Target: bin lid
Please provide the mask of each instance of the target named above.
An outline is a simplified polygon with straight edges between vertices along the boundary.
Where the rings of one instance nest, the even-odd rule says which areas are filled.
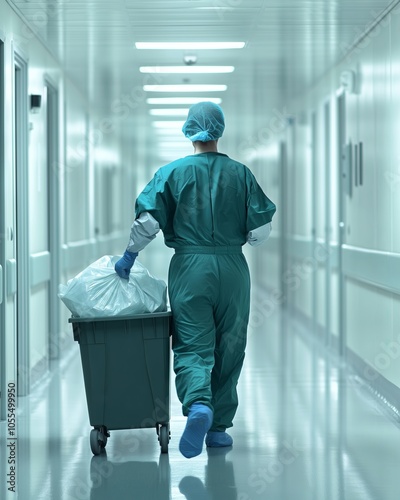
[[[122,316],[95,317],[86,318],[84,317],[75,317],[73,316],[68,319],[69,323],[95,322],[98,321],[116,321],[121,320],[125,321],[127,320],[148,319],[153,318],[172,317],[172,311],[164,311],[166,312],[148,313],[140,314],[136,315]]]

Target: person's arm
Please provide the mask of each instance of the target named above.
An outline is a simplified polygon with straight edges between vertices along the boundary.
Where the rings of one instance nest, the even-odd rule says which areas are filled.
[[[135,207],[136,220],[132,224],[129,243],[127,249],[122,257],[115,265],[115,270],[120,277],[125,279],[129,279],[130,271],[139,252],[155,237],[159,230],[165,227],[167,212],[167,208],[164,193],[164,181],[161,170],[158,170],[151,181],[150,181],[136,200]]]
[[[257,182],[254,176],[246,166],[246,179],[247,201],[246,239],[249,244],[253,246],[257,246],[264,242],[268,239],[271,229],[271,221],[276,210],[276,206],[265,194]]]
[[[260,227],[248,232],[247,237],[247,243],[252,246],[258,246],[265,242],[269,237],[272,228],[271,223],[271,222],[268,223]]]
[[[134,221],[131,227],[130,239],[128,244],[127,251],[134,253],[137,253],[144,249],[156,236],[160,229],[159,224],[150,213],[144,212]]]
[[[139,251],[143,250],[156,236],[160,229],[158,222],[147,212],[144,212],[134,221],[131,227],[130,239],[127,247],[121,259],[119,259],[115,265],[115,270],[120,277],[124,279],[129,279],[130,271],[134,263]]]

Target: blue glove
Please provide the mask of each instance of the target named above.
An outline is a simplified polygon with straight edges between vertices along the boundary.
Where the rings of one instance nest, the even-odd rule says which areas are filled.
[[[117,261],[115,265],[115,270],[118,275],[122,278],[125,279],[129,279],[129,277],[130,271],[134,263],[136,258],[139,254],[137,253],[130,252],[126,250],[123,255],[122,258]]]

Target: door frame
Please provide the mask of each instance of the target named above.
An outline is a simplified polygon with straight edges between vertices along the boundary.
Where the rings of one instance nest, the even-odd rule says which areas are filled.
[[[324,128],[325,182],[325,236],[325,249],[326,253],[325,266],[325,346],[331,347],[332,336],[331,315],[331,289],[332,283],[331,276],[332,270],[331,247],[331,187],[330,183],[331,165],[331,119],[332,111],[330,98],[324,102],[323,113]]]
[[[4,132],[0,134],[0,226],[0,315],[0,420],[4,420],[6,416],[6,398],[3,397],[6,392],[5,376],[6,372],[5,367],[5,277],[5,222],[4,218],[5,210],[5,171],[4,164],[5,160],[4,145]],[[0,126],[0,130],[5,130],[5,118],[4,95],[5,75],[4,66],[5,62],[4,55],[4,41],[0,35]]]
[[[311,223],[312,233],[311,237],[312,255],[315,256],[317,247],[317,193],[318,189],[317,180],[318,154],[320,145],[319,143],[320,137],[318,131],[318,108],[313,110],[310,115],[311,131],[311,173],[312,180],[311,195],[312,199],[311,212]],[[319,268],[318,263],[315,258],[312,258],[312,272],[311,308],[312,330],[315,337],[317,334],[317,314],[319,298],[318,295],[318,276]]]
[[[346,192],[348,191],[345,184],[348,183],[347,175],[345,166],[346,158],[345,150],[346,146],[346,93],[342,91],[336,95],[337,117],[337,141],[338,157],[337,164],[338,186],[338,215],[339,219],[338,238],[338,309],[339,343],[339,353],[341,357],[345,357],[346,353],[347,338],[346,331],[346,296],[345,277],[343,273],[343,245],[345,244],[346,230]]]
[[[48,353],[49,359],[59,359],[60,351],[60,302],[58,298],[58,285],[61,281],[60,253],[61,243],[60,188],[59,153],[59,91],[57,86],[47,75],[44,80],[47,91],[46,114],[47,157],[48,193],[48,248],[50,255],[50,278],[48,291],[49,295],[49,349]]]
[[[28,394],[30,389],[30,344],[29,340],[30,320],[30,286],[29,217],[28,138],[28,64],[26,60],[15,48],[13,54],[14,97],[13,104],[13,147],[13,159],[15,179],[16,203],[15,225],[16,229],[16,244],[15,248],[17,264],[17,312],[16,316],[17,358],[17,381],[18,395],[23,396]]]

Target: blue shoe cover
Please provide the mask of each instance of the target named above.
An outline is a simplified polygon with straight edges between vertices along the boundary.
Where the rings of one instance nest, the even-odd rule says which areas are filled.
[[[210,431],[207,433],[206,440],[206,445],[209,447],[227,447],[232,446],[233,442],[233,440],[231,436],[225,432],[224,431],[222,432]]]
[[[204,439],[205,436],[212,424],[213,418],[213,411],[207,406],[200,403],[194,403],[190,408],[185,429],[180,440],[179,449],[183,456],[187,458],[191,458],[199,455],[202,451]]]

